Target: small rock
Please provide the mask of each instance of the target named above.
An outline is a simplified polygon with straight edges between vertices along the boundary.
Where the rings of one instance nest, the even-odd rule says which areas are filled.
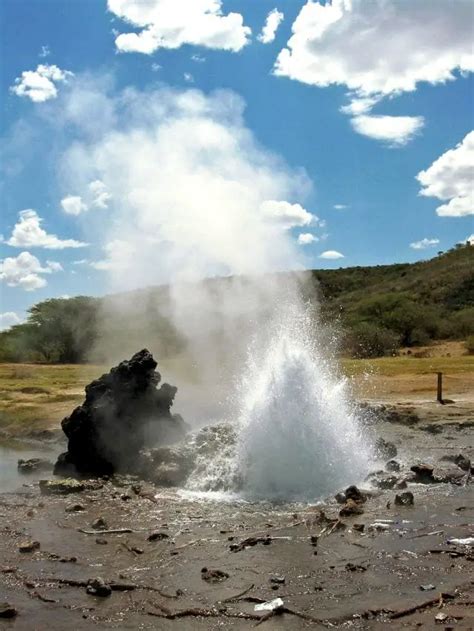
[[[18,461],[18,472],[21,473],[26,474],[43,471],[47,471],[52,470],[54,464],[42,458],[31,458],[26,460],[20,459]]]
[[[39,483],[40,493],[46,495],[58,495],[78,492],[82,492],[86,489],[85,484],[73,478],[64,478],[66,479],[54,480],[40,480]]]
[[[399,481],[398,477],[394,475],[384,475],[373,479],[373,484],[381,489],[392,489],[396,486]]]
[[[422,463],[423,464],[417,464],[409,468],[415,475],[414,482],[422,483],[426,484],[435,482],[434,475],[433,476],[434,467],[430,465]]]
[[[444,456],[440,460],[442,461],[451,462],[457,465],[461,469],[466,472],[470,471],[471,467],[471,460],[465,456],[461,454],[453,455],[449,454]]]
[[[32,552],[36,551],[40,549],[40,544],[38,541],[30,540],[21,543],[18,548],[19,552],[24,553]]]
[[[80,512],[85,510],[85,507],[81,504],[71,504],[73,505],[69,505],[65,508],[65,512],[71,513],[74,512]]]
[[[346,496],[345,493],[341,492],[340,492],[335,495],[335,500],[340,504],[344,504],[346,500]]]
[[[375,446],[377,451],[381,457],[390,459],[396,457],[398,452],[396,447],[394,443],[387,441],[383,438],[379,437],[376,442]]]
[[[88,584],[86,588],[86,592],[91,595],[102,597],[107,597],[111,595],[112,591],[111,587],[107,584],[105,582],[102,578],[99,577],[94,579],[89,580]]]
[[[387,462],[385,467],[387,471],[392,472],[399,472],[401,467],[400,468],[400,463],[397,461],[392,459]]]
[[[310,541],[312,546],[316,546],[318,543],[318,538],[320,538],[316,535],[311,535],[310,537]]]
[[[414,504],[414,494],[409,491],[407,491],[396,495],[394,500],[394,504],[400,506],[413,506]]]
[[[100,517],[96,519],[91,523],[91,527],[95,530],[106,530],[108,529],[108,525],[106,521],[103,517]]]
[[[211,583],[217,583],[225,581],[229,578],[229,574],[224,571],[216,569],[217,570],[209,569],[205,567],[201,569],[201,578],[205,581]]]
[[[128,494],[123,494],[122,493],[121,498],[124,501],[128,501],[132,499],[132,496]]]
[[[107,539],[99,537],[98,536],[95,540],[96,544],[103,545],[107,545],[108,543]]]
[[[6,602],[2,602],[1,604],[0,602],[0,618],[12,618],[17,616],[18,612],[13,606]]]
[[[352,572],[365,572],[367,569],[367,567],[349,562],[349,563],[346,564],[345,569]]]
[[[447,620],[448,619],[448,615],[444,613],[439,613],[435,615],[434,618],[436,622],[443,622]]]
[[[367,501],[367,496],[360,491],[355,485],[350,485],[345,491],[345,496],[347,500],[351,500],[357,503],[363,503]]]
[[[424,585],[420,585],[420,590],[423,591],[431,591],[435,589],[435,585],[431,584],[428,584]]]
[[[357,523],[356,523],[352,525],[353,530],[354,530],[358,532],[364,532],[365,528],[365,524]]]
[[[159,541],[167,539],[169,539],[169,535],[167,533],[163,532],[154,532],[149,535],[147,539],[149,541]]]
[[[26,516],[31,518],[32,517],[35,515],[35,511],[33,509],[29,509],[26,514]]]
[[[284,576],[276,576],[274,575],[269,578],[270,583],[281,585],[279,584],[285,584],[286,580]]]
[[[406,480],[404,479],[400,479],[402,480],[398,480],[398,481],[393,488],[399,490],[401,490],[407,488],[408,485]]]
[[[339,512],[340,517],[346,517],[356,515],[360,515],[364,513],[364,511],[361,506],[352,499],[348,499],[346,503]]]

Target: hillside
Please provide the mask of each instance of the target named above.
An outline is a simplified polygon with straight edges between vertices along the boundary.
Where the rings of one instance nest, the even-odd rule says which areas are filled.
[[[401,347],[425,345],[438,339],[464,340],[474,334],[474,246],[466,245],[457,247],[430,260],[409,264],[308,271],[302,275],[304,282],[300,285],[304,298],[319,301],[323,320],[332,328],[337,327],[342,355],[357,357],[373,357],[393,354]],[[46,300],[31,307],[27,322],[0,333],[0,361],[33,361],[75,363],[91,360],[100,361],[108,357],[107,350],[113,347],[123,349],[151,346],[163,357],[172,357],[185,350],[187,343],[182,324],[177,325],[176,316],[184,318],[174,310],[169,286],[147,288],[100,299],[85,297]],[[200,324],[206,327],[207,342],[214,347],[221,345],[229,327],[219,320],[223,302],[234,292],[241,292],[235,299],[245,304],[246,286],[256,287],[246,279],[217,278],[204,281],[197,287],[211,307],[212,318]],[[251,319],[258,325],[265,322],[265,316],[277,306],[262,299],[259,313],[251,312],[250,301],[232,322],[234,337],[239,337]],[[199,317],[199,301],[185,315],[190,321]],[[280,274],[281,285],[290,274]],[[262,276],[262,295],[267,283]]]

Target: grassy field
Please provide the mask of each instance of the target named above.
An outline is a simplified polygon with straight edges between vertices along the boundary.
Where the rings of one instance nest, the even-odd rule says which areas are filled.
[[[85,385],[108,369],[104,366],[87,365],[0,364],[0,432],[12,435],[26,434],[33,430],[58,427],[60,420],[82,401]],[[408,356],[370,360],[341,360],[342,371],[352,380],[355,392],[363,398],[395,401],[425,398],[433,399],[436,391],[436,372],[444,372],[445,397],[469,398],[474,396],[474,356],[463,355],[455,357],[429,357],[419,358]]]

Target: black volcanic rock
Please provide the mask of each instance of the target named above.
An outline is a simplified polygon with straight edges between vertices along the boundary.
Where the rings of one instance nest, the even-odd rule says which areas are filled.
[[[155,370],[157,363],[150,352],[145,349],[137,353],[129,360],[123,361],[98,379],[91,382],[85,389],[86,395],[84,403],[75,409],[70,416],[62,420],[62,428],[68,439],[68,451],[60,455],[55,467],[55,474],[108,475],[118,472],[134,473],[140,466],[140,450],[148,444],[159,445],[172,443],[183,438],[186,432],[186,425],[181,417],[170,412],[177,388],[166,383],[157,388],[161,380],[160,374]]]

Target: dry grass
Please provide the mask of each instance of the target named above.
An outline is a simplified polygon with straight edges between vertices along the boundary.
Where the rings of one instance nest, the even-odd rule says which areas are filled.
[[[53,428],[58,427],[61,419],[83,400],[85,385],[106,371],[108,367],[93,365],[45,365],[23,364],[0,364],[0,429],[9,434],[23,434],[35,429]],[[342,360],[341,365],[343,372],[352,379],[357,394],[366,398],[397,400],[434,398],[436,390],[436,372],[444,372],[445,397],[466,399],[474,396],[474,356],[465,355],[418,358],[411,355],[401,357],[370,360]]]

